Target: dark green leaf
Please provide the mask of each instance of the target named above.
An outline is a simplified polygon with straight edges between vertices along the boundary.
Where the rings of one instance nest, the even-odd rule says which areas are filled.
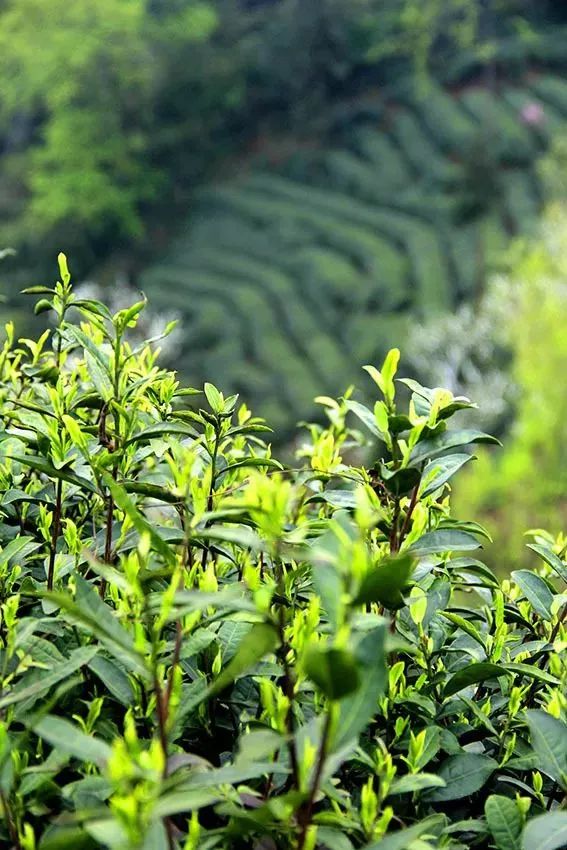
[[[370,631],[361,638],[355,649],[355,654],[359,668],[361,681],[357,690],[340,702],[340,719],[337,728],[336,748],[357,739],[369,721],[375,715],[379,697],[384,693],[387,683],[387,673],[385,659],[385,646],[386,628],[383,624]]]
[[[472,444],[485,443],[489,443],[501,445],[499,440],[487,434],[477,430],[471,429],[463,430],[450,430],[432,439],[428,439],[420,441],[411,453],[410,461],[413,465],[439,456],[453,449]]]
[[[518,570],[511,573],[512,577],[530,603],[533,608],[543,619],[551,620],[551,605],[553,601],[553,594],[546,582],[539,576],[535,573],[528,570]]]
[[[450,755],[441,765],[437,773],[445,782],[447,787],[434,790],[427,794],[427,799],[433,802],[440,802],[461,799],[469,796],[482,788],[498,766],[497,762],[488,756],[474,753],[464,753],[456,755]]]
[[[189,425],[181,422],[160,422],[148,427],[132,436],[123,443],[125,447],[134,443],[147,441],[164,436],[194,437],[198,436],[196,430]]]
[[[86,762],[96,763],[100,768],[104,767],[111,754],[111,747],[103,741],[90,735],[85,734],[78,726],[60,717],[52,715],[45,715],[39,721],[33,722],[30,725],[34,732],[47,741],[56,749]]]
[[[209,695],[214,695],[223,690],[257,663],[266,655],[275,650],[279,640],[278,632],[272,624],[262,623],[256,623],[245,636],[241,642],[236,652],[228,664],[222,671],[209,690]]]
[[[488,826],[498,850],[520,850],[520,842],[523,824],[519,808],[515,800],[499,795],[491,795],[485,802],[485,814]]]
[[[71,677],[73,673],[89,663],[98,651],[97,647],[90,646],[80,648],[72,651],[69,658],[49,671],[38,674],[32,672],[25,675],[11,691],[0,699],[0,710],[23,701],[37,698],[52,689],[54,685]]]
[[[417,824],[393,833],[370,845],[366,845],[362,850],[408,850],[412,842],[420,838],[437,835],[440,828],[443,823],[443,818],[440,816],[431,816]]]
[[[524,830],[522,837],[522,850],[564,850],[567,846],[567,812],[561,811],[555,811],[540,815],[530,820]]]
[[[444,689],[444,696],[448,697],[469,686],[478,683],[507,674],[506,668],[498,665],[486,662],[481,662],[468,665],[455,673],[449,680]]]
[[[402,591],[406,588],[415,564],[414,560],[408,553],[394,558],[388,558],[376,564],[364,577],[354,601],[355,605],[377,602],[392,610],[398,609],[404,605],[404,599]]]
[[[563,581],[567,582],[567,566],[552,549],[542,545],[536,544],[528,544],[528,547],[539,555],[556,573]]]
[[[408,551],[421,554],[440,553],[451,551],[467,551],[480,548],[480,545],[475,537],[468,532],[452,529],[439,529],[426,533],[412,545]]]
[[[76,486],[81,489],[96,493],[96,488],[89,480],[75,474],[66,469],[58,469],[51,465],[48,461],[41,457],[29,455],[24,456],[10,456],[10,459],[44,474],[50,478],[63,480]]]
[[[567,724],[542,710],[529,710],[526,715],[531,734],[532,745],[538,757],[540,768],[560,785],[563,789],[567,791]]]
[[[356,691],[360,683],[355,656],[346,649],[337,647],[322,647],[313,644],[307,650],[304,660],[305,671],[309,677],[330,700],[338,700]]]
[[[475,459],[473,455],[465,454],[453,454],[435,461],[426,467],[423,474],[424,485],[419,497],[424,498],[432,494],[450,480],[454,474],[470,461]]]

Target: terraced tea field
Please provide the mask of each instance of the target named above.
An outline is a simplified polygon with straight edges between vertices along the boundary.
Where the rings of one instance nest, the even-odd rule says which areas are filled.
[[[423,96],[405,95],[388,104],[377,98],[360,101],[339,112],[317,149],[303,149],[275,163],[249,162],[243,175],[202,192],[185,228],[161,262],[146,271],[141,284],[156,306],[179,311],[183,317],[183,348],[177,367],[193,381],[216,380],[228,391],[240,391],[247,402],[279,428],[311,414],[315,394],[341,392],[352,380],[358,380],[360,364],[376,361],[392,344],[402,344],[409,321],[450,309],[477,293],[492,259],[511,234],[527,230],[543,201],[536,163],[554,134],[567,124],[567,81],[558,76],[531,74],[522,85],[499,85],[497,95],[477,85],[450,91],[432,86]],[[543,118],[530,123],[528,105],[543,107]]]

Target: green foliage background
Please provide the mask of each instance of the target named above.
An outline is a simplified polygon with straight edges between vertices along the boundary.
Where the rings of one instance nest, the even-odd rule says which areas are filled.
[[[157,310],[178,311],[182,326],[174,363],[194,381],[219,380],[228,391],[240,393],[276,426],[283,442],[291,439],[295,422],[312,415],[314,395],[341,393],[355,379],[360,362],[379,360],[391,346],[401,344],[424,381],[430,368],[411,350],[412,329],[467,306],[476,328],[481,320],[475,307],[512,237],[537,233],[536,220],[551,193],[538,168],[538,161],[564,133],[567,116],[565,37],[567,24],[561,2],[449,0],[325,0],[306,4],[296,0],[77,0],[73,1],[3,0],[0,6],[0,245],[18,249],[2,263],[2,290],[20,331],[31,326],[17,290],[48,273],[56,246],[73,253],[80,278],[93,277],[112,287],[122,278],[149,293]],[[511,277],[534,281],[525,304],[510,291],[510,332],[502,363],[473,356],[514,384],[515,399],[507,400],[498,428],[509,429],[526,395],[513,441],[525,446],[485,473],[483,460],[469,483],[481,511],[490,510],[495,521],[510,528],[526,524],[531,507],[557,530],[562,510],[553,494],[563,486],[550,450],[524,434],[540,432],[540,411],[530,400],[535,379],[519,346],[530,334],[550,377],[563,374],[560,344],[547,351],[564,318],[561,299],[538,312],[537,278],[564,274],[541,265],[526,272],[519,257]],[[550,459],[540,488],[521,486],[526,469],[547,450]],[[564,442],[559,402],[548,406],[556,446]],[[516,506],[517,523],[504,511],[512,492],[530,504]],[[530,122],[523,111],[531,105],[543,113]]]

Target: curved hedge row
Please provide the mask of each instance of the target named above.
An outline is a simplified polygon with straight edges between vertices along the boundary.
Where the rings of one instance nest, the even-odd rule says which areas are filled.
[[[539,209],[541,190],[534,163],[567,118],[567,82],[557,76],[532,74],[521,84],[499,84],[496,93],[478,85],[450,91],[432,84],[425,93],[404,93],[395,104],[377,100],[344,112],[320,147],[296,151],[285,161],[269,166],[258,163],[240,176],[201,193],[186,230],[179,236],[166,258],[145,273],[142,286],[157,304],[178,309],[183,316],[185,333],[179,366],[197,380],[207,375],[244,396],[280,428],[307,414],[315,391],[340,392],[350,383],[360,360],[375,360],[402,333],[409,316],[425,316],[448,310],[477,291],[491,257],[510,234],[525,229]],[[543,113],[533,115],[533,104],[543,107]]]

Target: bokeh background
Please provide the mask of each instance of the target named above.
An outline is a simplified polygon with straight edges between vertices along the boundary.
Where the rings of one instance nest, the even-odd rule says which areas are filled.
[[[567,3],[559,0],[213,0],[0,0],[0,248],[5,248],[0,269],[1,309],[23,335],[37,330],[43,317],[32,318],[19,290],[26,285],[53,282],[56,253],[67,253],[76,284],[118,303],[141,289],[150,297],[149,330],[176,316],[180,321],[163,354],[192,386],[208,379],[241,397],[277,429],[282,450],[291,443],[297,421],[317,416],[314,396],[340,394],[354,381],[367,390],[360,366],[377,362],[393,344],[403,350],[403,368],[430,386],[444,385],[479,402],[475,424],[500,436],[505,448],[481,456],[455,493],[462,510],[485,522],[497,541],[487,555],[501,569],[522,556],[525,528],[567,529],[567,332]]]

